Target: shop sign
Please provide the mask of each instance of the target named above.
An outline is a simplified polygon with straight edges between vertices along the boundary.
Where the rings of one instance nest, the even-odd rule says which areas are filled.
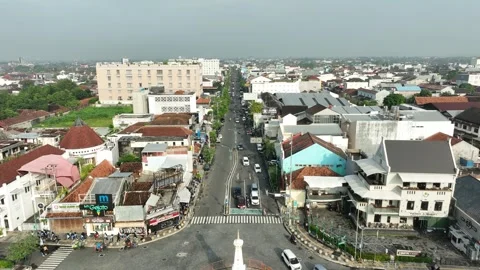
[[[172,213],[171,213],[161,217],[152,219],[149,221],[149,225],[152,226],[154,226],[160,223],[170,219],[178,217],[181,214],[178,212],[174,212]]]
[[[460,219],[465,225],[466,228],[475,232],[477,232],[477,228],[474,226],[473,225],[471,220],[469,218],[468,220],[462,216],[461,215]]]
[[[94,204],[81,204],[80,206],[80,210],[88,210],[92,211],[94,216],[105,216],[105,211],[112,211],[114,208],[114,206],[111,194],[95,194],[96,203]]]
[[[425,216],[438,216],[436,215],[443,213],[441,212],[411,212],[407,214],[410,214],[410,216],[420,217]]]
[[[55,203],[57,204],[52,204],[51,209],[52,207],[52,211],[57,212],[78,212],[80,203]]]
[[[421,255],[421,251],[409,250],[397,250],[396,255],[398,256],[411,257],[415,257],[419,255],[420,253]]]
[[[85,218],[85,223],[112,223],[112,218],[98,217],[94,217],[90,218]]]
[[[128,235],[131,234],[143,234],[145,233],[145,229],[142,227],[131,227],[127,228],[120,228],[119,231],[120,233]]]

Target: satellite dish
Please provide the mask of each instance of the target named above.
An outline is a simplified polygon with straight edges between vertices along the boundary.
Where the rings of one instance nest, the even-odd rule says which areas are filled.
[[[37,206],[39,207],[37,208],[43,209],[45,207],[43,203],[39,203]]]

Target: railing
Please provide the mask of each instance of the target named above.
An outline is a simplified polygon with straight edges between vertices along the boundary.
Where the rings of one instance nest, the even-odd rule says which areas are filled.
[[[399,212],[399,207],[393,206],[382,207],[374,204],[370,204],[373,206],[374,212],[375,213],[391,213],[398,214]]]

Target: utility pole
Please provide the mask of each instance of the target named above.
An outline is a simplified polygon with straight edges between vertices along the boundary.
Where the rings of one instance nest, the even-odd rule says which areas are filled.
[[[357,256],[356,258],[357,253],[358,243],[358,236],[359,220],[359,214],[360,212],[357,207],[356,209],[357,213],[355,222],[356,224],[355,240],[355,244],[354,259],[356,260]]]
[[[290,180],[288,186],[288,194],[287,207],[289,222],[289,227],[292,223],[292,220],[291,220],[293,213],[293,204],[291,196],[291,189],[293,173],[293,134],[291,135],[290,146]],[[289,203],[291,204],[291,210],[290,208]]]

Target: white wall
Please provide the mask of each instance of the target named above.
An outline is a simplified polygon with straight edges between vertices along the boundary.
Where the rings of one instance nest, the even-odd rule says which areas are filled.
[[[252,79],[251,85],[252,93],[254,93],[259,94],[268,92],[269,93],[299,93],[300,91],[300,80],[299,80],[295,82],[254,82]]]
[[[162,144],[164,143],[168,145],[168,146],[190,146],[189,139],[185,139],[181,140],[180,139],[177,141],[131,141],[130,146],[130,147],[135,148],[143,148],[148,144]]]
[[[148,95],[148,103],[149,113],[152,114],[175,113],[192,113],[196,112],[196,100],[195,95]]]
[[[312,80],[310,81],[301,81],[299,85],[300,92],[307,91],[320,91],[321,89],[321,81],[318,81]]]
[[[114,128],[117,128],[123,126],[129,126],[135,124],[139,122],[149,122],[153,120],[153,114],[149,115],[150,116],[144,118],[145,114],[122,114],[120,115],[114,116],[112,121],[113,123]],[[128,116],[126,117],[121,117],[123,116]]]
[[[370,87],[369,86],[368,80],[367,82],[345,82],[345,89],[353,89],[366,88]]]

